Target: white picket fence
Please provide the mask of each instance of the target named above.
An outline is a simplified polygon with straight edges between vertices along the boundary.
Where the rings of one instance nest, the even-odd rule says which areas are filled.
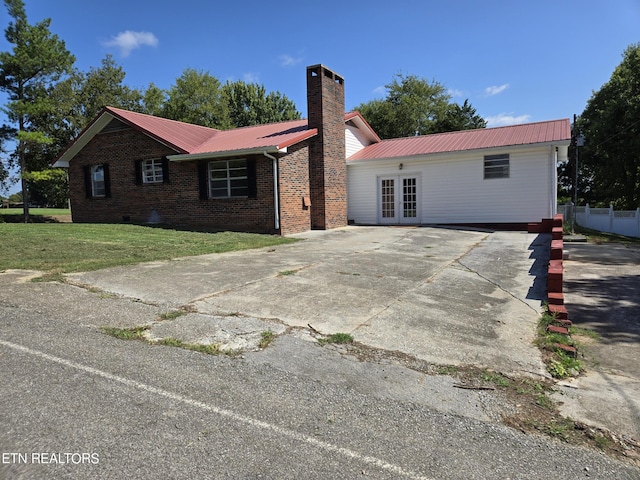
[[[591,208],[588,204],[585,206],[578,206],[576,209],[576,223],[581,226],[603,232],[613,233],[633,237],[640,237],[640,208],[633,210],[614,210],[612,206],[608,208]],[[563,213],[565,216],[565,221],[570,221],[572,213],[572,204],[567,205],[558,205],[558,213]]]

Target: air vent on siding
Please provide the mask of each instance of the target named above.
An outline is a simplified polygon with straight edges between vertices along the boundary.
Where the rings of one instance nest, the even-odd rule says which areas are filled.
[[[128,129],[132,128],[130,126],[119,120],[114,118],[100,131],[100,134],[109,133]]]

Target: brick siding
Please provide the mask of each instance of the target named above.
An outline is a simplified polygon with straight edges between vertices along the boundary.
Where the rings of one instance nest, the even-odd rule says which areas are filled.
[[[271,160],[263,156],[256,156],[256,198],[200,199],[198,184],[198,162],[169,162],[169,183],[136,184],[135,161],[160,157],[177,153],[134,129],[130,129],[97,135],[70,161],[69,174],[73,222],[83,223],[119,223],[123,222],[144,223],[154,220],[179,227],[209,230],[225,229],[269,233],[280,233],[275,230],[273,196],[273,177]],[[110,198],[86,198],[84,178],[84,166],[109,163],[111,194]],[[284,230],[292,234],[298,227],[286,224]]]

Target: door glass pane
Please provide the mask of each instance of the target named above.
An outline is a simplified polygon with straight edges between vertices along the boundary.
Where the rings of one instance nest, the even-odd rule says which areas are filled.
[[[381,206],[382,216],[384,218],[391,218],[395,217],[395,200],[394,179],[381,179],[381,198],[382,202]]]
[[[417,185],[416,178],[403,178],[403,218],[417,218]]]

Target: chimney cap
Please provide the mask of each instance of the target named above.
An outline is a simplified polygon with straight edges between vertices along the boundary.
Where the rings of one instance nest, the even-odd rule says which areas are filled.
[[[327,77],[328,76],[340,83],[344,83],[344,76],[340,75],[328,67],[322,64],[317,64],[315,65],[307,66],[307,72],[314,72],[317,76],[323,71]]]

